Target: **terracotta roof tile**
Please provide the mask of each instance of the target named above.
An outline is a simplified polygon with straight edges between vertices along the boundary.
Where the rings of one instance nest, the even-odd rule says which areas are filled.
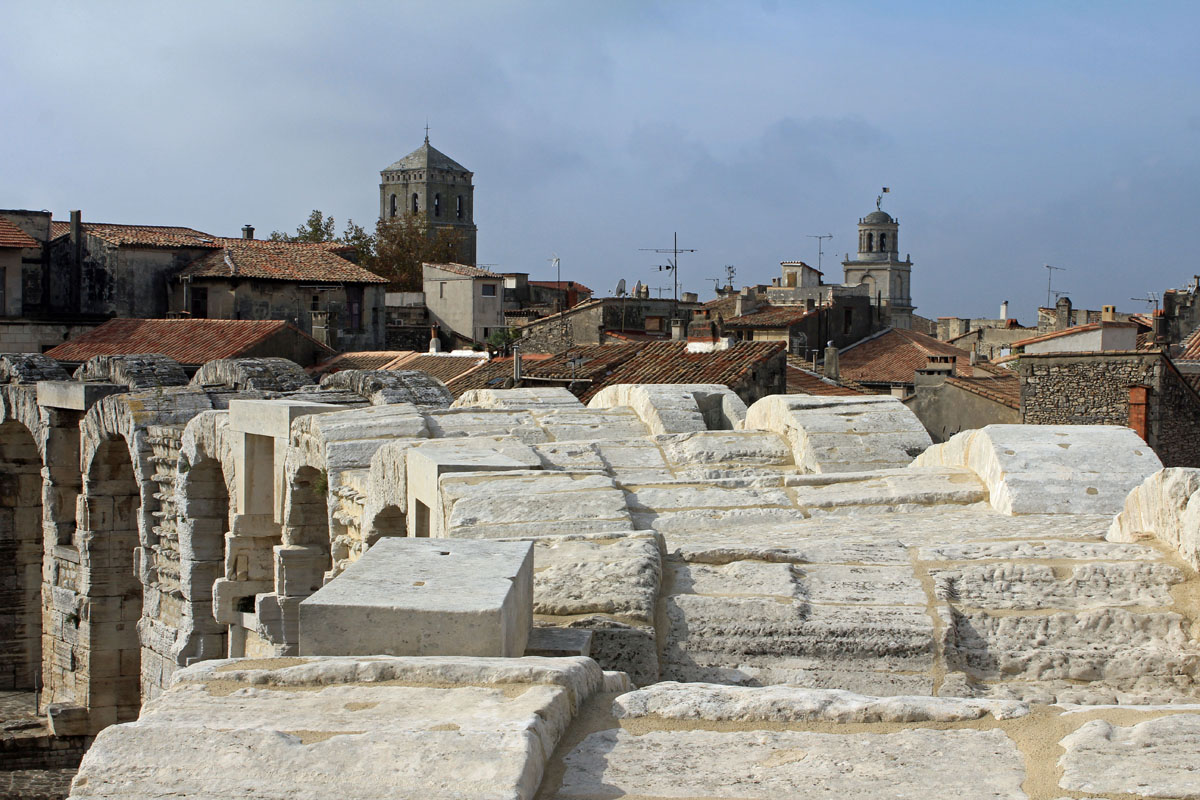
[[[0,247],[9,248],[37,247],[39,243],[6,218],[0,216]]]
[[[212,360],[237,357],[270,338],[286,331],[297,337],[309,339],[314,348],[334,352],[302,331],[281,320],[151,319],[117,319],[110,320],[90,331],[53,348],[45,354],[60,361],[82,362],[99,355],[163,354],[182,364],[202,364]]]
[[[484,364],[488,361],[482,354],[477,358],[467,356],[435,355],[417,353],[403,361],[397,360],[382,368],[385,369],[422,370],[445,383]]]
[[[958,376],[947,378],[946,382],[957,387],[992,400],[1014,409],[1020,409],[1020,379],[1015,373],[1005,375],[1000,374],[969,377]]]
[[[581,293],[590,295],[594,292],[583,284],[576,281],[537,281],[531,280],[527,283],[532,286],[536,286],[540,288],[564,290],[565,291],[573,289]]]
[[[783,306],[761,305],[756,311],[740,316],[725,319],[725,326],[729,328],[786,328],[802,320],[811,313],[817,313],[817,308],[811,311],[799,306]]]
[[[660,384],[697,383],[723,384],[729,386],[737,383],[755,366],[785,350],[782,342],[740,342],[725,350],[708,353],[689,353],[684,342],[649,343],[633,357],[599,381],[594,381],[580,398],[586,402],[604,386],[628,383]]]
[[[955,356],[957,374],[966,377],[974,376],[968,352],[926,335],[911,330],[889,329],[884,332],[843,349],[839,357],[839,377],[860,383],[913,384],[915,371],[927,366],[929,356]]]
[[[440,270],[470,277],[494,278],[498,279],[503,277],[501,275],[478,267],[454,263],[423,263],[423,267],[432,267]]]
[[[400,356],[412,356],[414,351],[357,351],[339,354],[334,357],[312,367],[308,371],[314,375],[319,376],[349,369],[375,370],[384,368],[385,365],[396,360]]]
[[[84,232],[117,246],[150,247],[217,247],[218,237],[186,227],[168,226],[129,225],[85,222],[81,224]],[[51,221],[51,237],[56,238],[70,233],[70,223],[63,221]]]
[[[822,396],[855,396],[862,393],[858,391],[842,385],[823,376],[805,366],[806,362],[796,356],[788,354],[787,383],[787,393],[792,394],[802,394]]]
[[[1200,325],[1185,337],[1181,343],[1181,351],[1175,360],[1185,360],[1189,361],[1200,360]]]
[[[239,277],[274,280],[355,283],[387,283],[385,279],[358,266],[336,253],[345,247],[335,243],[305,243],[233,238],[218,238],[215,245],[219,248],[192,261],[180,274],[195,277],[224,278]]]

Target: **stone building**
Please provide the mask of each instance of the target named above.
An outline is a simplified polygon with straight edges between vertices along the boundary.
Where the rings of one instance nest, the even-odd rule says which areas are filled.
[[[702,307],[699,303],[660,298],[623,296],[592,298],[564,311],[535,320],[518,328],[521,349],[526,352],[557,353],[571,346],[598,344],[636,340],[687,339],[687,327],[695,311]]]
[[[460,244],[456,262],[468,265],[476,264],[476,227],[473,217],[473,173],[455,161],[431,146],[426,132],[425,141],[419,148],[382,170],[379,191],[381,220],[389,220],[409,214],[420,215],[428,224],[432,236],[440,230],[451,232]]]
[[[442,336],[452,340],[456,346],[483,343],[492,333],[503,330],[506,326],[503,311],[502,276],[484,269],[465,264],[450,263],[446,264],[422,264],[424,299],[429,321],[438,327]]]
[[[914,308],[911,297],[911,257],[899,260],[898,235],[898,220],[879,208],[858,221],[859,236],[857,257],[851,259],[848,254],[843,262],[845,278],[844,283],[848,285],[864,285],[874,303],[883,309],[890,326],[899,329],[911,329]]]

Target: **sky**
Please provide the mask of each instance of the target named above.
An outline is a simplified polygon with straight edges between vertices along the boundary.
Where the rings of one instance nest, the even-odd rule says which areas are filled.
[[[568,277],[609,295],[620,278],[668,287],[662,257],[640,249],[669,247],[678,233],[681,286],[706,298],[731,264],[739,285],[770,282],[785,259],[818,263],[818,235],[828,234],[822,265],[829,282],[841,281],[840,261],[857,245],[856,224],[887,185],[882,207],[899,219],[900,252],[913,258],[912,293],[918,315],[997,317],[1002,299],[1025,325],[1047,299],[1047,263],[1065,269],[1052,279],[1080,307],[1148,311],[1147,293],[1188,285],[1199,270],[1188,243],[1200,235],[1200,4],[1192,2],[706,2],[412,0],[404,2],[7,3],[0,35],[0,208],[50,209],[59,219],[78,207],[87,221],[185,226],[232,237],[248,222],[260,233],[294,230],[314,210],[371,227],[378,213],[379,171],[419,146],[428,121],[431,144],[474,172],[479,262],[549,280],[554,254]]]

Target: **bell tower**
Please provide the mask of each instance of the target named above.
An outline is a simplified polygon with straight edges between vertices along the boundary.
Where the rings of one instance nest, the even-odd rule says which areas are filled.
[[[898,245],[898,221],[880,208],[882,195],[877,200],[877,209],[859,220],[858,225],[859,239],[857,256],[852,259],[848,255],[843,263],[845,284],[851,286],[866,285],[873,305],[878,305],[889,326],[911,330],[913,310],[910,282],[912,262],[910,256],[900,261]]]
[[[451,230],[460,241],[457,262],[469,265],[476,264],[476,227],[473,220],[473,173],[431,146],[427,127],[425,139],[421,147],[380,171],[380,219],[385,221],[409,214],[420,214],[429,224],[430,235],[436,235],[437,230]]]

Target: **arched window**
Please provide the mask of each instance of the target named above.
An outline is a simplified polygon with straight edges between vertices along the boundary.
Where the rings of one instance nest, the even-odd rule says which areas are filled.
[[[412,197],[412,213],[419,213],[418,194],[413,192]]]
[[[390,216],[395,218],[397,211],[397,196],[393,193],[390,197]]]
[[[456,214],[457,218],[462,219],[464,215],[464,204],[462,195],[458,195],[457,198],[456,210]]]
[[[435,193],[434,200],[434,217],[440,217],[440,194]]]
[[[874,248],[874,237],[873,233],[867,233],[867,252],[873,252]]]
[[[886,233],[881,233],[879,239],[880,252],[887,252],[887,237]]]

